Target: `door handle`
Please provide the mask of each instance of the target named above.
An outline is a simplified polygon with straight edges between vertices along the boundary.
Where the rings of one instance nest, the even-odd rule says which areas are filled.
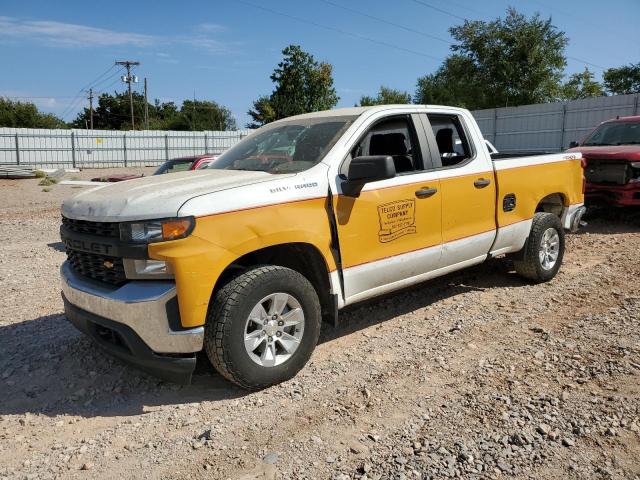
[[[416,197],[421,198],[426,198],[430,197],[436,193],[438,189],[434,188],[424,188],[420,189],[415,192]]]
[[[492,182],[488,179],[481,178],[474,181],[474,186],[477,188],[483,188],[489,185]]]

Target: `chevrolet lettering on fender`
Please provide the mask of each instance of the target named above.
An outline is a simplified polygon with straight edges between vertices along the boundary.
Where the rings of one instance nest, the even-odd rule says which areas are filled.
[[[386,105],[312,113],[276,121],[256,130],[203,170],[137,179],[88,190],[64,202],[62,234],[69,259],[61,266],[62,290],[68,320],[112,354],[158,376],[177,382],[189,382],[196,363],[196,353],[202,351],[224,377],[246,389],[259,389],[291,378],[307,363],[317,342],[322,320],[337,323],[339,310],[346,306],[504,255],[513,260],[517,273],[532,282],[550,281],[563,262],[565,230],[577,230],[583,213],[583,172],[580,153],[530,156],[491,154],[472,115],[466,110],[444,106]]]

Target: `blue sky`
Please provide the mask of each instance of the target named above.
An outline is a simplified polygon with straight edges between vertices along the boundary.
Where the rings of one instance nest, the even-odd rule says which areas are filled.
[[[246,113],[255,97],[273,91],[269,76],[281,57],[281,49],[290,43],[299,44],[318,59],[333,63],[335,84],[340,99],[339,106],[353,106],[362,94],[374,94],[382,84],[414,93],[417,77],[436,70],[449,51],[448,27],[462,23],[462,19],[490,19],[503,15],[509,4],[528,14],[538,11],[544,16],[551,16],[555,25],[566,32],[570,40],[566,53],[569,57],[567,73],[581,71],[587,62],[599,78],[604,68],[640,61],[640,42],[637,38],[637,22],[640,17],[640,0],[484,0],[301,0],[254,0],[137,2],[113,0],[105,2],[3,0],[0,9],[0,95],[31,100],[44,110],[72,119],[86,101],[77,97],[80,90],[93,82],[96,90],[124,89],[115,67],[107,72],[115,60],[137,60],[142,63],[135,72],[141,80],[137,87],[142,90],[142,77],[148,77],[150,98],[177,102],[186,98],[212,99],[230,108],[242,127],[248,120]],[[262,6],[277,13],[260,9],[256,5]]]

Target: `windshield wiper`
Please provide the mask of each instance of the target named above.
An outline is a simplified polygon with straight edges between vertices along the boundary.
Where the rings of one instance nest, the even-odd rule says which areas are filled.
[[[640,141],[631,141],[629,142],[624,142],[618,143],[615,145],[629,145],[640,144]]]
[[[608,143],[585,143],[581,145],[584,146],[612,146],[616,144]]]

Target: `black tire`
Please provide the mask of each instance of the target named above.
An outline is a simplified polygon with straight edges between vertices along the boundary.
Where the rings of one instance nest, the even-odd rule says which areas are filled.
[[[311,283],[302,274],[288,268],[277,266],[259,266],[249,270],[231,280],[216,293],[209,311],[205,328],[204,346],[209,359],[215,368],[227,379],[245,389],[256,390],[280,383],[294,377],[309,359],[317,343],[320,331],[321,319],[321,309],[317,293]],[[263,299],[269,295],[278,292],[291,294],[299,303],[304,315],[304,330],[297,350],[283,364],[267,367],[258,364],[251,359],[244,346],[244,339],[246,322],[252,309]]]
[[[513,262],[517,273],[528,280],[537,283],[541,283],[551,280],[557,273],[561,265],[565,248],[565,236],[563,228],[559,218],[555,215],[550,213],[536,213],[533,219],[531,231],[523,249],[520,253],[521,257]],[[542,237],[548,229],[554,229],[558,235],[559,240],[558,255],[556,262],[551,268],[545,269],[540,259],[539,253],[541,248]]]

